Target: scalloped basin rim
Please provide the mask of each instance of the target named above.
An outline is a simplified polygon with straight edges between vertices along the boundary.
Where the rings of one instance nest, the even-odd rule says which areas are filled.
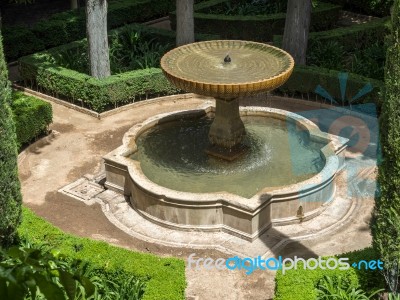
[[[294,65],[294,61],[290,54],[279,48],[266,44],[254,42],[237,40],[216,40],[194,43],[185,45],[172,49],[163,56],[161,60],[161,67],[168,80],[182,89],[200,94],[222,98],[233,97],[272,90],[283,84],[290,76],[293,70]],[[200,80],[199,78],[207,74],[207,79],[211,77],[213,71],[217,69],[224,69],[224,67],[217,68],[220,64],[212,64],[217,58],[211,50],[216,51],[215,48],[219,51],[229,52],[233,49],[238,50],[234,47],[239,47],[238,53],[242,55],[241,59],[235,58],[240,62],[245,63],[250,63],[251,72],[245,68],[246,64],[240,66],[240,72],[232,73],[232,76],[240,74],[247,79],[238,82],[227,81],[225,82],[218,82],[222,79],[221,73],[217,73],[218,80]],[[265,77],[263,77],[262,66],[259,60],[255,65],[254,62],[257,58],[260,60],[265,59],[270,62],[268,59],[276,59],[276,64],[269,64],[270,70],[264,65]],[[210,62],[207,69],[198,69],[193,67],[194,59],[203,59],[203,61]],[[185,62],[189,65],[188,70],[183,71],[177,64],[178,59],[181,61],[185,59],[192,60]],[[253,78],[256,70],[259,74],[259,78],[247,80],[249,78]],[[194,57],[184,56],[186,54],[194,54]],[[268,76],[272,69],[274,71],[272,75]],[[254,46],[244,49],[241,47]],[[203,46],[208,46],[198,51]],[[256,56],[247,58],[246,57],[252,55]],[[175,67],[171,68],[172,63]]]
[[[345,149],[348,139],[328,134],[321,132],[317,126],[309,120],[299,115],[282,110],[269,108],[251,107],[240,108],[241,115],[257,115],[272,116],[276,118],[284,118],[296,122],[301,126],[308,130],[311,139],[324,140],[327,144],[320,150],[325,160],[325,165],[319,173],[307,180],[287,186],[275,188],[267,188],[260,191],[249,199],[233,194],[225,192],[207,193],[196,193],[176,191],[156,184],[147,178],[143,173],[140,167],[140,162],[136,162],[128,157],[136,151],[136,140],[142,133],[155,125],[175,119],[179,115],[184,115],[189,117],[207,114],[213,111],[213,107],[208,105],[202,109],[178,111],[167,113],[157,115],[149,118],[143,122],[132,127],[123,137],[123,145],[106,155],[104,158],[109,159],[127,167],[131,179],[144,189],[149,191],[153,194],[169,199],[184,203],[197,202],[201,200],[205,206],[207,202],[225,202],[238,205],[250,209],[254,209],[267,199],[271,199],[278,202],[280,198],[286,198],[299,193],[307,194],[309,190],[314,190],[319,186],[322,188],[331,182],[339,168],[340,163],[337,154]],[[305,186],[311,187],[305,190]]]

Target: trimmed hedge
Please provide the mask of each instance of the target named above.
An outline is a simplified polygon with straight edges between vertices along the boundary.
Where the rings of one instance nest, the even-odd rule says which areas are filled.
[[[393,4],[394,0],[327,0],[332,3],[340,5],[344,7],[344,9],[352,11],[358,13],[369,15],[381,17],[390,15],[390,9]]]
[[[8,72],[4,57],[1,32],[0,33],[0,247],[6,247],[13,243],[16,238],[17,228],[21,220],[21,212],[22,196],[20,190],[20,184],[18,176],[17,153],[17,146],[15,130],[15,125],[12,117],[12,113],[10,108],[11,96],[11,90],[8,79]]]
[[[85,261],[95,268],[104,269],[106,273],[120,272],[121,270],[129,275],[146,281],[146,287],[142,300],[165,300],[184,299],[184,293],[186,285],[185,278],[185,264],[183,260],[172,258],[162,258],[154,255],[130,251],[126,249],[116,247],[103,242],[77,237],[63,232],[46,221],[38,217],[31,211],[24,207],[23,210],[23,221],[18,230],[20,236],[33,244],[44,244],[48,247],[59,251],[70,258]]]
[[[370,224],[373,240],[373,246],[379,254],[385,265],[384,273],[387,279],[388,291],[395,293],[400,293],[400,288],[397,284],[399,277],[400,253],[400,138],[400,103],[399,99],[400,91],[400,0],[395,0],[392,12],[392,29],[389,39],[389,45],[386,58],[385,67],[385,92],[381,115],[379,121],[380,139],[382,154],[378,171],[378,189],[375,195],[375,206],[373,214],[373,218]]]
[[[368,23],[339,28],[327,31],[310,33],[307,54],[307,64],[332,69],[343,70],[379,80],[383,80],[383,66],[385,58],[385,45],[386,37],[390,30],[390,22],[389,18],[383,18],[374,20]],[[280,47],[282,43],[283,36],[274,36],[274,45]]]
[[[150,98],[148,97],[169,95],[178,93],[180,90],[170,84],[163,74],[161,69],[157,68],[153,68],[141,70],[136,70],[115,75],[99,80],[88,75],[64,68],[51,62],[51,56],[56,55],[58,52],[82,46],[87,41],[84,39],[43,52],[20,58],[19,62],[20,66],[20,74],[26,84],[30,83],[36,85],[40,89],[49,94],[76,102],[98,112],[117,107],[132,102]],[[139,29],[144,36],[155,37],[156,35],[158,41],[163,41],[168,42],[173,45],[175,42],[175,33],[170,31],[153,28],[137,24],[133,24],[110,32],[110,33],[129,29]],[[217,36],[204,35],[196,35],[196,40],[203,40],[213,38]]]
[[[319,86],[323,87],[332,97],[340,102],[342,97],[340,87],[340,82],[338,76],[340,71],[331,70],[322,68],[305,66],[295,66],[293,73],[289,79],[285,84],[278,88],[278,91],[282,93],[294,96],[299,94],[314,97],[316,96],[315,89]],[[381,105],[380,96],[383,89],[383,82],[361,76],[356,74],[348,73],[347,85],[345,99],[350,99],[355,96],[365,85],[370,84],[373,90],[361,98],[363,103],[375,103],[378,107]]]
[[[5,56],[8,61],[49,48],[84,38],[86,35],[86,19],[84,7],[80,9],[54,14],[48,19],[39,21],[31,28],[27,27],[15,26],[3,27],[4,45]],[[137,22],[142,22],[165,15],[175,6],[175,0],[121,0],[110,2],[108,10],[108,24],[109,28],[114,28],[122,26],[126,24]]]
[[[51,104],[37,98],[29,96],[27,96],[20,92],[15,92],[13,95],[13,100],[11,106],[16,127],[17,141],[18,147],[28,143],[35,139],[42,134],[46,133],[49,125],[52,121],[52,108]]]
[[[360,270],[351,267],[346,270],[342,270],[336,269],[332,270],[326,269],[304,270],[304,265],[300,262],[297,266],[297,270],[294,269],[286,271],[284,276],[281,271],[278,271],[275,280],[276,285],[275,294],[275,300],[296,300],[300,299],[305,300],[315,300],[317,295],[316,288],[319,281],[326,275],[332,277],[336,277],[340,276],[349,283],[351,287],[356,287],[359,285],[364,290],[368,292],[384,287],[384,279],[378,270]],[[372,248],[367,248],[362,250],[347,253],[336,256],[337,258],[344,257],[349,258],[348,262],[350,265],[354,262],[358,263],[361,259],[367,261],[376,259],[379,257]]]
[[[194,11],[195,31],[203,33],[217,34],[225,39],[238,39],[258,41],[272,41],[274,35],[283,34],[285,22],[286,13],[273,14],[269,15],[245,16],[236,16],[218,15],[203,13],[214,6],[220,5],[228,0],[211,0],[209,1],[200,3],[196,5]],[[332,28],[337,21],[339,16],[340,6],[330,4],[321,2],[312,12],[310,30],[315,31],[326,30]],[[171,25],[174,30],[176,29],[176,11],[170,14]]]
[[[385,18],[376,19],[367,23],[354,25],[353,26],[336,28],[331,30],[318,32],[310,32],[309,37],[309,48],[312,48],[314,43],[321,42],[336,42],[344,47],[344,50],[349,51],[353,51],[356,49],[363,49],[378,41],[383,41],[389,32],[390,30],[390,17]],[[282,45],[283,35],[275,35],[273,41],[274,45],[278,47]]]

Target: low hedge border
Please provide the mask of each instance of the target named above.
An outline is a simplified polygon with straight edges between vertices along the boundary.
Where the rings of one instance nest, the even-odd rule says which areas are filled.
[[[46,221],[35,215],[32,211],[23,206],[23,221],[18,230],[20,237],[28,241],[33,244],[46,244],[46,247],[58,250],[61,253],[72,259],[77,259],[87,262],[94,267],[104,269],[105,272],[110,273],[121,271],[125,272],[129,275],[146,281],[146,287],[142,300],[164,300],[184,299],[184,293],[186,285],[185,276],[185,264],[183,260],[172,258],[161,258],[154,255],[136,252],[110,245],[104,242],[77,237],[63,232]]]
[[[345,9],[350,10],[357,13],[361,13],[369,15],[381,17],[390,15],[390,9],[393,4],[394,0],[337,0],[327,0],[334,4],[342,5]]]
[[[99,80],[88,75],[71,70],[48,62],[48,57],[60,51],[77,47],[81,47],[86,42],[85,38],[84,40],[73,42],[69,44],[53,48],[43,52],[20,58],[19,62],[20,72],[21,76],[26,84],[37,85],[38,89],[58,98],[63,98],[79,104],[97,112],[103,112],[110,108],[115,108],[136,101],[149,98],[175,94],[181,92],[169,83],[159,68],[153,68],[141,70],[137,70],[110,76],[107,78]],[[149,36],[157,36],[157,40],[169,42],[173,45],[175,42],[175,33],[170,31],[148,27],[138,24],[132,24],[110,32],[132,29],[137,29],[141,30],[142,34]],[[206,35],[196,35],[196,40],[204,40],[216,38],[216,36]]]
[[[37,98],[31,96],[27,96],[20,92],[13,92],[13,99],[11,106],[14,120],[16,125],[17,143],[19,148],[35,139],[42,134],[46,133],[49,125],[52,121],[52,108],[51,104]]]
[[[296,300],[300,299],[305,300],[315,300],[317,295],[315,288],[319,281],[321,279],[326,275],[332,277],[340,276],[349,282],[351,286],[356,287],[360,285],[361,288],[367,292],[382,288],[385,286],[384,278],[379,272],[378,270],[360,270],[351,267],[346,270],[342,270],[336,269],[332,270],[326,269],[304,270],[304,265],[300,262],[297,266],[297,269],[288,270],[283,276],[282,271],[278,271],[275,280],[276,285],[275,296],[274,300]],[[334,257],[340,258],[343,257],[349,258],[348,262],[350,265],[354,262],[358,263],[359,261],[364,260],[368,261],[378,259],[378,254],[371,248],[368,248],[360,250],[342,254]]]
[[[340,83],[338,76],[341,72],[339,71],[316,67],[306,66],[295,66],[293,73],[287,82],[276,90],[279,92],[290,96],[307,95],[307,97],[317,97],[320,99],[323,97],[317,95],[315,91],[318,85],[326,90],[332,97],[340,103],[342,98],[341,94]],[[381,94],[383,90],[383,82],[381,81],[361,76],[357,74],[348,73],[347,83],[346,88],[345,99],[351,99],[358,94],[359,91],[367,85],[371,85],[372,90],[363,96],[356,102],[350,104],[363,103],[375,103],[379,109],[381,102]],[[341,103],[342,104],[347,105],[350,103]]]
[[[310,32],[309,37],[309,50],[313,45],[315,42],[334,41],[343,46],[345,51],[354,51],[354,49],[363,49],[369,46],[376,41],[383,41],[389,32],[390,30],[390,17],[385,17],[387,18],[376,19],[367,23],[354,25],[347,27],[342,27],[326,31],[314,32]],[[273,39],[274,45],[278,47],[282,46],[283,35],[275,35]]]
[[[4,42],[4,50],[7,61],[14,60],[22,56],[30,54],[46,49],[84,38],[86,34],[86,18],[84,9],[78,9],[52,15],[49,19],[38,21],[32,28],[20,26],[3,26],[2,31]],[[156,1],[152,0],[119,0],[110,2],[108,10],[108,24],[109,28],[114,28],[135,22],[139,23],[168,14],[175,4],[175,0],[160,0]]]
[[[203,13],[204,9],[208,9],[214,6],[222,4],[228,0],[211,0],[209,1],[200,3],[195,5],[194,12],[195,31],[203,33],[213,33],[218,35],[225,39],[238,39],[258,41],[272,41],[274,35],[283,34],[285,22],[286,13],[273,14],[269,15],[245,16],[236,16],[218,15]],[[341,6],[321,2],[312,12],[311,23],[311,31],[326,30],[332,28],[338,19]],[[171,25],[174,30],[176,29],[176,11],[170,14]]]

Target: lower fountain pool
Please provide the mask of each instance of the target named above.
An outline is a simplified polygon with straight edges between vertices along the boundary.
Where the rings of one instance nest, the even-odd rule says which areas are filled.
[[[344,153],[348,140],[337,136],[321,132],[314,123],[296,114],[278,109],[257,107],[244,107],[240,109],[240,117],[244,123],[246,134],[243,141],[248,148],[241,156],[232,161],[227,161],[206,153],[210,140],[208,135],[211,122],[216,113],[214,107],[207,105],[202,109],[177,111],[153,116],[133,126],[125,133],[121,146],[104,156],[106,176],[105,187],[124,194],[131,205],[141,216],[159,225],[180,230],[215,231],[223,231],[252,241],[272,226],[278,226],[300,222],[310,219],[320,214],[334,198],[336,189],[335,180],[336,175],[344,166]]]
[[[209,145],[208,133],[213,119],[208,116],[195,118],[185,118],[157,125],[140,135],[136,142],[138,151],[130,157],[140,162],[142,171],[146,177],[156,184],[173,190],[196,193],[226,192],[249,198],[253,196],[263,189],[281,187],[297,183],[310,178],[321,171],[325,163],[320,151],[325,144],[311,141],[307,131],[299,127],[290,119],[267,118],[259,116],[246,116],[242,117],[246,130],[244,144],[248,146],[248,151],[235,161],[227,161],[209,155],[204,151]]]

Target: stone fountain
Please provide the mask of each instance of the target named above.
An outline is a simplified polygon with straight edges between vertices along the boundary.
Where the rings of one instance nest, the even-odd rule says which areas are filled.
[[[239,97],[257,94],[275,89],[284,83],[291,75],[294,65],[292,57],[282,50],[265,44],[241,41],[208,41],[210,42],[195,43],[174,49],[165,55],[161,61],[161,67],[169,81],[183,90],[215,98],[216,104],[215,117],[209,132],[210,145],[206,151],[210,154],[228,160],[233,160],[242,154],[246,148],[242,143],[245,133],[245,128],[239,113]]]
[[[284,83],[291,75],[294,65],[292,57],[281,49],[264,44],[244,41],[207,41],[182,46],[169,51],[161,60],[161,66],[167,79],[182,90],[215,98],[215,106],[205,105],[203,109],[181,111],[157,115],[133,126],[124,136],[123,145],[105,156],[106,181],[105,186],[128,196],[132,207],[145,218],[160,225],[181,230],[212,231],[223,231],[252,241],[270,227],[304,221],[320,214],[335,196],[335,175],[344,166],[344,151],[348,140],[321,132],[314,123],[298,115],[277,109],[254,107],[239,108],[239,98],[273,90]]]

